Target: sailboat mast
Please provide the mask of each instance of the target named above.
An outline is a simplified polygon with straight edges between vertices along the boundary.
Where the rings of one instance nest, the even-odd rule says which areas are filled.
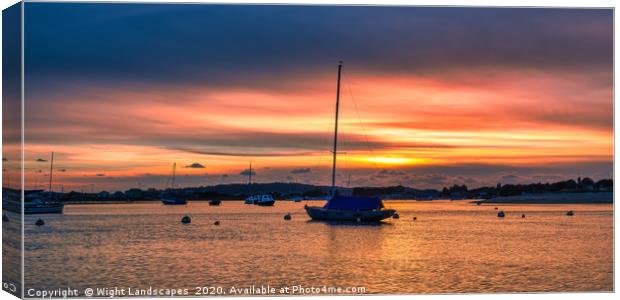
[[[172,177],[171,188],[173,188],[174,190],[175,185],[176,169],[176,162],[174,162],[173,165]]]
[[[249,172],[249,183],[248,183],[251,187],[252,183],[252,164],[250,161]]]
[[[251,161],[249,166],[248,181],[248,186],[249,192],[251,195],[252,191],[252,165]]]
[[[340,95],[341,69],[342,71],[342,61],[338,64],[337,87],[336,103],[335,120],[334,134],[333,151],[333,155],[332,178],[332,195],[335,195],[336,187],[336,165],[338,132],[339,105]]]
[[[54,153],[53,151],[51,155],[50,173],[49,187],[49,191],[52,192],[52,187],[53,171]]]

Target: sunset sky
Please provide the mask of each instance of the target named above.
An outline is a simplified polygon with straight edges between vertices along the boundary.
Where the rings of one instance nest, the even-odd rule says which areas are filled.
[[[329,178],[338,60],[344,61],[341,101],[341,136],[338,185],[347,186],[400,184],[420,188],[437,188],[458,183],[474,187],[504,183],[550,182],[582,176],[598,179],[612,177],[613,159],[612,10],[543,9],[198,5],[81,4],[25,3],[26,188],[48,179],[50,152],[55,151],[55,190],[62,184],[65,190],[123,190],[134,186],[163,188],[173,163],[178,163],[179,186],[194,186],[247,181],[241,174],[252,161],[257,182],[290,181],[314,184],[329,184]]]

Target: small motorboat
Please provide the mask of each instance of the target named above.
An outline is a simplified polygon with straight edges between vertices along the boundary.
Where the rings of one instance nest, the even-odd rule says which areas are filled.
[[[221,204],[221,200],[215,199],[214,200],[210,200],[209,203],[210,206],[219,206]]]
[[[246,197],[246,202],[251,201],[253,205],[264,206],[273,206],[275,203],[275,201],[271,194],[263,194],[259,195],[253,195],[247,198]]]

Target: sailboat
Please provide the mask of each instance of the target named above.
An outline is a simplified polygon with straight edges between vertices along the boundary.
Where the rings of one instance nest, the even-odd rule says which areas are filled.
[[[331,183],[332,196],[323,207],[305,205],[304,207],[309,216],[314,220],[345,221],[370,222],[377,222],[391,217],[397,212],[392,209],[385,209],[380,198],[372,197],[339,196],[337,193],[336,180],[336,170],[338,137],[338,124],[340,97],[340,87],[342,67],[342,61],[338,66],[337,84],[336,107],[333,146],[332,174]]]
[[[187,200],[174,192],[175,183],[176,175],[176,163],[177,162],[173,163],[172,171],[170,181],[171,184],[169,190],[161,194],[161,200],[164,205],[183,205],[187,204]]]
[[[52,152],[51,156],[50,171],[49,189],[48,193],[43,190],[24,190],[24,202],[21,201],[21,196],[18,190],[3,188],[3,208],[16,213],[21,213],[23,209],[23,214],[63,214],[64,203],[57,201],[57,196],[53,191],[52,187],[54,158],[54,153]]]
[[[16,213],[33,214],[62,214],[65,205],[57,200],[57,196],[52,189],[52,183],[54,172],[54,152],[52,152],[52,158],[50,162],[50,180],[49,191],[36,189],[32,190],[24,190],[24,201],[22,202],[19,190],[15,190],[8,188],[2,188],[2,208]]]
[[[244,203],[247,204],[252,204],[260,206],[273,206],[275,203],[275,199],[269,194],[254,194],[256,195],[251,195],[246,198]],[[252,184],[252,165],[250,162],[249,172],[249,176],[248,185],[251,190]]]

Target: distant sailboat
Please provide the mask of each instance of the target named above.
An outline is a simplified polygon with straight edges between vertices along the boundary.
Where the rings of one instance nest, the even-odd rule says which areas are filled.
[[[250,161],[248,176],[248,184],[249,190],[251,193],[252,185],[252,165]],[[248,196],[245,200],[244,204],[254,204],[254,199],[252,196]]]
[[[317,220],[351,221],[364,222],[377,222],[391,217],[397,212],[392,209],[385,209],[381,200],[376,197],[362,197],[338,196],[335,180],[336,178],[336,165],[338,138],[338,123],[340,95],[340,85],[342,66],[342,61],[338,66],[335,125],[333,145],[332,182],[332,196],[323,207],[309,206],[304,206],[308,214],[312,219]]]
[[[63,214],[64,203],[57,201],[57,196],[53,191],[52,187],[53,177],[54,155],[52,151],[50,164],[50,168],[49,191],[45,192],[44,190],[24,190],[24,202],[21,201],[21,196],[18,190],[3,188],[3,208],[17,213],[22,213],[22,209],[24,214]]]
[[[273,206],[275,203],[275,199],[269,194],[254,194],[256,195],[251,195],[246,198],[244,203],[247,204],[252,204],[260,206]],[[250,187],[250,191],[251,191],[252,185],[252,165],[250,162],[249,173],[248,186]]]
[[[300,202],[304,199],[300,196],[291,196],[293,197],[289,197],[290,199],[288,200],[296,202]],[[293,194],[292,189],[292,184],[293,183],[289,182],[289,196]]]
[[[176,163],[177,162],[173,163],[172,171],[170,181],[170,186],[169,190],[163,193],[162,192],[161,200],[163,204],[168,205],[183,205],[187,204],[187,200],[183,197],[174,192],[176,175]]]

